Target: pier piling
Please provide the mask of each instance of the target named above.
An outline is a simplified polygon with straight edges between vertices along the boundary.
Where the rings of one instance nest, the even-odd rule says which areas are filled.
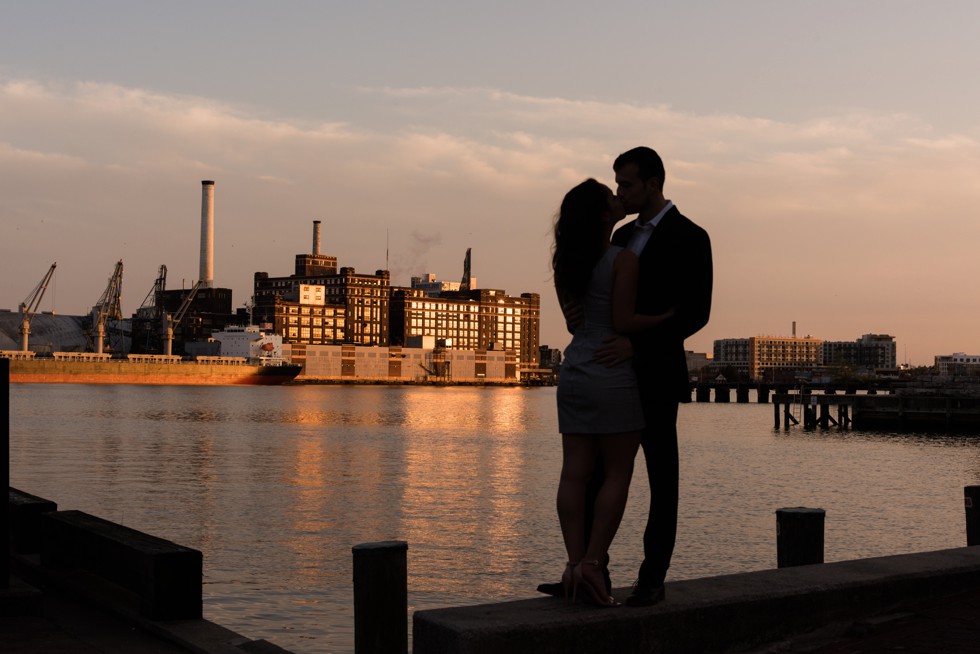
[[[407,617],[408,613],[407,592],[407,541],[384,541],[356,545],[352,548],[353,562],[355,654],[407,654],[408,644]]]
[[[825,510],[817,508],[792,507],[776,510],[777,526],[777,565],[779,568],[824,563],[824,532]]]
[[[968,546],[980,545],[980,486],[966,486],[964,489],[964,499],[966,519],[967,543]]]

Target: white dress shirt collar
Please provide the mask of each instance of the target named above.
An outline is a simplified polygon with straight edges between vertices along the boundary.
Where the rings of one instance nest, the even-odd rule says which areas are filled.
[[[642,253],[654,229],[659,223],[667,212],[674,207],[672,201],[667,200],[665,205],[660,212],[645,224],[641,224],[638,220],[636,221],[627,247],[638,256]]]

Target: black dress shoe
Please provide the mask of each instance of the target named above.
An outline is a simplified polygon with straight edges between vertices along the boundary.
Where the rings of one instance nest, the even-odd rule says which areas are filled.
[[[537,586],[537,592],[556,597],[565,597],[565,589],[563,583],[559,581],[554,583],[542,583]]]
[[[626,605],[632,607],[644,607],[654,605],[664,600],[665,596],[664,584],[656,585],[652,585],[640,584],[639,582],[633,586],[632,592],[625,601]]]

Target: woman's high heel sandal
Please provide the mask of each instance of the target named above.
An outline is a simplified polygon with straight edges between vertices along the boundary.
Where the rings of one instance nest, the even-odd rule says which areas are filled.
[[[598,583],[594,583],[585,573],[586,566],[597,574],[602,564],[598,559],[589,561],[583,561],[573,569],[573,598],[576,597],[580,586],[584,588],[586,599],[597,606],[602,607],[618,607],[623,605],[613,597],[606,593],[604,580],[600,574]]]
[[[570,561],[568,561],[561,577],[561,581],[564,591],[564,596],[566,600],[571,599],[574,591],[574,571],[576,564]]]

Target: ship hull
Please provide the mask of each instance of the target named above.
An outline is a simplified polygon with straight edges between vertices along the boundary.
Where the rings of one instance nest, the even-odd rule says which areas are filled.
[[[302,369],[299,365],[268,366],[240,364],[234,365],[189,362],[169,363],[140,363],[117,360],[94,362],[33,359],[33,360],[10,360],[10,382],[15,383],[134,384],[151,385],[276,385],[292,381]]]

